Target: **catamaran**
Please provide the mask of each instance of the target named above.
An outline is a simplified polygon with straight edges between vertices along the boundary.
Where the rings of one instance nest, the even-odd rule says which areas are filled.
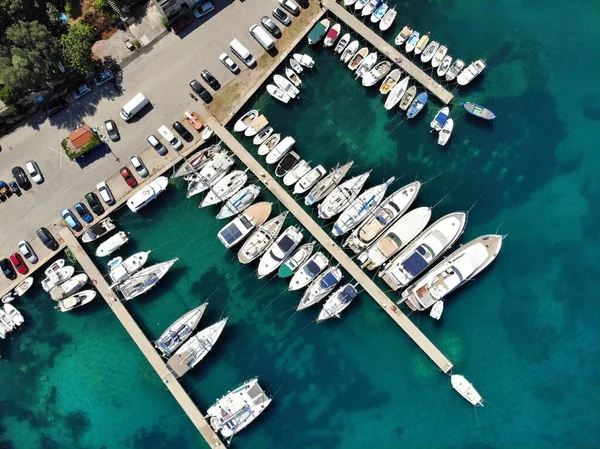
[[[486,65],[484,61],[480,59],[471,63],[470,65],[461,71],[457,78],[457,83],[460,85],[467,85],[475,78],[485,69]]]
[[[448,81],[453,81],[463,69],[465,65],[464,61],[460,59],[456,59],[449,69],[444,78]]]
[[[136,213],[158,197],[168,186],[168,178],[165,176],[160,176],[152,181],[137,192],[127,200],[127,206],[132,212]]]
[[[240,190],[230,198],[227,201],[222,207],[216,217],[218,219],[229,218],[242,212],[250,206],[256,199],[260,195],[261,189],[260,185],[256,184],[252,184]]]
[[[376,65],[368,72],[363,76],[362,81],[362,85],[365,87],[369,87],[374,85],[382,79],[391,70],[392,64],[388,61],[383,61]]]
[[[350,284],[346,284],[334,292],[326,301],[317,319],[317,323],[331,318],[333,317],[340,318],[340,313],[347,308],[358,294],[356,287]]]
[[[307,173],[311,170],[310,161],[302,160],[296,164],[291,170],[287,172],[283,178],[284,185],[288,186],[292,186],[301,178]]]
[[[293,138],[288,136],[282,140],[267,154],[266,161],[267,164],[273,164],[277,162],[289,151],[290,151],[295,142]]]
[[[184,343],[191,335],[195,330],[208,305],[208,301],[187,312],[172,323],[161,335],[154,343],[155,347],[159,350],[164,357],[168,357]]]
[[[297,251],[290,257],[279,267],[278,276],[281,278],[286,278],[292,276],[297,269],[305,262],[306,262],[312,253],[314,246],[314,242],[309,242],[299,247]]]
[[[341,166],[337,166],[326,176],[319,181],[311,190],[304,200],[306,206],[312,205],[320,201],[328,195],[337,185],[350,169],[353,164],[353,160]]]
[[[327,32],[330,27],[331,23],[329,19],[323,19],[315,25],[308,34],[308,44],[313,45],[321,40]]]
[[[384,80],[379,88],[379,92],[383,95],[387,95],[399,81],[402,71],[398,68],[391,71]]]
[[[349,62],[356,53],[358,50],[359,45],[359,41],[358,40],[354,40],[346,47],[340,57],[340,59],[343,63],[348,64]]]
[[[93,290],[84,290],[86,291],[81,291],[58,302],[57,306],[54,307],[62,312],[67,312],[87,304],[91,302],[96,296],[97,292]]]
[[[306,291],[297,307],[297,311],[300,311],[317,303],[331,292],[343,277],[343,274],[338,267],[330,267],[319,275],[310,285]]]
[[[241,264],[248,264],[263,254],[276,237],[278,236],[287,215],[289,211],[286,211],[275,217],[259,227],[246,241],[238,253],[238,259]]]
[[[393,87],[388,96],[385,102],[384,106],[386,110],[390,110],[399,103],[402,98],[407,90],[410,77],[406,76],[403,80],[399,82]]]
[[[272,203],[264,202],[260,202],[251,206],[244,212],[222,228],[217,235],[218,238],[223,244],[228,249],[234,246],[240,242],[254,230],[257,226],[261,226],[268,218],[272,209]]]
[[[111,281],[115,284],[120,282],[134,274],[144,266],[148,259],[148,257],[151,251],[143,251],[134,254],[126,259],[124,261],[122,257],[115,258],[108,262],[108,266],[109,270],[108,275]]]
[[[240,190],[245,184],[248,178],[246,171],[238,170],[234,170],[212,186],[206,196],[204,197],[199,206],[201,208],[211,206],[227,200]]]
[[[235,162],[233,158],[225,152],[219,152],[197,173],[190,175],[188,182],[188,187],[186,197],[189,198],[197,194],[204,192],[226,175]]]
[[[313,188],[316,184],[326,173],[326,169],[322,165],[318,165],[305,174],[294,186],[293,194],[298,195],[302,194]]]
[[[122,296],[124,301],[127,301],[136,297],[148,291],[160,281],[178,259],[176,258],[171,260],[153,265],[139,271],[118,284],[115,288]]]
[[[293,291],[301,289],[309,285],[329,264],[329,260],[322,252],[318,252],[313,255],[297,269],[289,283],[288,291]]]
[[[259,114],[259,110],[251,110],[242,115],[241,119],[238,119],[234,126],[234,132],[243,132],[250,124]]]
[[[303,238],[303,234],[299,228],[294,226],[290,226],[275,240],[263,255],[260,260],[257,272],[257,276],[259,279],[268,275],[274,271],[288,258],[298,245]]]
[[[333,189],[329,195],[325,198],[323,202],[318,205],[318,214],[319,218],[326,219],[332,218],[340,213],[353,202],[362,189],[371,173],[371,170],[361,175],[349,179]]]
[[[110,217],[108,217],[93,225],[82,235],[81,239],[83,243],[88,243],[98,239],[102,237],[110,232],[116,228],[115,224]]]
[[[259,146],[258,150],[258,154],[262,156],[263,156],[269,153],[279,142],[281,138],[281,134],[278,133],[271,136],[264,142]]]

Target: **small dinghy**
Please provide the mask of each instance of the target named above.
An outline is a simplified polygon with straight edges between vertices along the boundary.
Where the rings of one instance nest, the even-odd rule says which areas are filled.
[[[168,186],[168,178],[165,176],[159,176],[141,189],[139,190],[127,200],[127,206],[132,212],[136,213],[158,197]]]
[[[447,81],[451,81],[455,80],[458,75],[463,69],[465,65],[464,61],[460,59],[456,59],[449,69],[445,75],[446,82]]]
[[[350,284],[346,284],[334,292],[326,301],[316,321],[317,323],[333,317],[340,318],[340,313],[347,308],[358,294],[356,287]]]
[[[303,160],[295,165],[291,170],[287,172],[283,178],[283,184],[289,187],[293,185],[301,178],[307,173],[311,170],[310,162]]]
[[[304,193],[308,191],[326,174],[326,170],[322,165],[318,165],[305,174],[294,186],[293,194],[299,195]]]
[[[396,17],[397,13],[394,6],[393,8],[388,10],[380,21],[379,26],[380,31],[385,31],[390,28]]]
[[[58,301],[67,297],[73,294],[81,289],[85,285],[88,280],[88,276],[82,273],[74,276],[68,280],[50,290],[50,296],[54,301]]]
[[[251,262],[262,255],[279,234],[281,230],[286,217],[289,212],[285,211],[262,225],[252,234],[248,238],[238,253],[238,259],[240,263],[247,264]]]
[[[409,26],[404,26],[400,33],[396,36],[395,41],[395,45],[398,46],[402,46],[406,41],[413,31],[412,28],[408,27]]]
[[[293,138],[288,136],[279,142],[267,155],[265,160],[267,164],[274,164],[284,157],[291,149],[295,142]]]
[[[356,53],[358,50],[359,45],[359,41],[358,40],[354,40],[345,48],[340,57],[340,59],[344,64],[348,64],[349,62]]]
[[[303,238],[303,234],[299,228],[294,226],[290,226],[273,242],[261,257],[257,271],[257,277],[260,279],[274,272],[293,252]]]
[[[390,110],[398,104],[406,92],[410,78],[408,75],[403,80],[395,84],[391,90],[385,102],[384,106],[386,110]]]
[[[414,99],[409,108],[407,112],[407,119],[411,119],[417,116],[421,111],[424,107],[428,100],[428,96],[427,92],[422,92]]]
[[[409,54],[414,50],[420,38],[420,33],[417,31],[412,31],[409,37],[407,38],[405,48],[406,53]]]
[[[241,189],[247,181],[248,177],[246,171],[236,170],[224,177],[211,188],[199,206],[201,208],[211,206],[227,200]]]
[[[386,61],[383,61],[374,66],[370,71],[363,76],[362,81],[362,85],[365,87],[369,87],[374,85],[382,79],[390,71],[392,66],[390,62]]]
[[[108,264],[109,271],[108,275],[112,282],[115,284],[124,280],[138,271],[144,266],[148,259],[150,251],[143,251],[134,254],[124,260],[121,256],[111,260]]]
[[[400,69],[393,69],[387,76],[382,83],[379,89],[380,94],[387,95],[395,86],[398,82],[402,73]]]
[[[439,67],[438,67],[436,72],[438,77],[442,77],[446,74],[450,67],[453,59],[451,55],[446,55],[443,60]]]
[[[431,60],[431,64],[433,68],[438,68],[444,59],[447,53],[448,49],[446,46],[442,45],[436,50],[435,54]]]
[[[453,129],[453,119],[449,118],[445,123],[443,127],[439,132],[437,144],[441,146],[445,146],[451,136]]]
[[[361,65],[364,60],[368,55],[369,51],[367,47],[363,47],[355,53],[348,64],[348,68],[353,72],[357,69],[359,65]]]
[[[344,182],[332,190],[330,194],[325,198],[323,202],[318,205],[318,214],[319,218],[326,219],[332,218],[341,212],[350,205],[359,194],[370,175],[372,171],[369,171],[361,175],[356,176]]]
[[[399,106],[400,110],[406,111],[412,102],[415,97],[417,93],[417,88],[413,85],[407,89],[400,102]]]
[[[88,243],[93,241],[107,234],[116,228],[116,227],[111,218],[108,217],[93,225],[82,235],[81,239],[83,243]]]
[[[444,306],[444,302],[441,300],[435,302],[430,311],[430,317],[434,319],[439,320],[441,317],[443,312]]]
[[[291,98],[282,90],[278,87],[274,85],[270,84],[269,83],[266,87],[267,92],[274,98],[282,102],[287,104]]]
[[[257,135],[261,131],[267,127],[269,122],[265,116],[261,114],[253,120],[245,130],[243,134],[247,137],[253,137]]]
[[[274,130],[271,126],[267,126],[261,131],[253,138],[253,144],[256,145],[260,145],[266,141],[268,137],[270,137]]]
[[[347,173],[353,164],[353,160],[341,166],[337,166],[331,170],[331,172],[317,183],[311,190],[304,200],[306,207],[317,203],[331,193]]]
[[[243,115],[234,125],[234,132],[241,132],[245,131],[250,124],[259,114],[259,110],[250,110]]]
[[[427,33],[420,38],[414,49],[415,56],[416,55],[418,55],[424,50],[428,43],[430,39],[429,33]]]
[[[497,117],[492,111],[482,106],[469,102],[464,103],[458,103],[468,112],[472,115],[479,118],[486,120],[493,120]]]
[[[262,156],[266,155],[267,154],[279,143],[281,136],[282,135],[278,133],[273,135],[268,138],[262,143],[258,149],[258,154]]]
[[[159,350],[164,357],[168,357],[186,341],[195,330],[208,305],[208,301],[189,311],[180,317],[170,325],[154,343],[155,347]]]
[[[480,59],[471,63],[469,66],[462,70],[458,76],[457,75],[457,80],[458,84],[463,86],[468,84],[474,79],[485,69],[486,65],[484,61]]]
[[[434,55],[438,49],[440,44],[436,41],[431,41],[420,55],[421,62],[426,63],[430,62],[434,56]]]
[[[226,225],[218,232],[217,236],[223,245],[228,249],[238,244],[254,230],[257,226],[261,226],[266,221],[270,214],[272,209],[272,204],[267,202],[260,202],[251,206],[239,216]]]
[[[231,197],[227,201],[222,207],[216,217],[218,219],[228,218],[242,212],[250,206],[254,202],[261,192],[261,187],[256,184],[252,184],[240,190]]]
[[[276,74],[273,78],[275,83],[279,89],[281,89],[285,94],[291,98],[299,98],[300,91],[287,79],[280,75]]]
[[[452,386],[462,397],[475,406],[483,406],[483,400],[481,396],[473,386],[472,384],[468,382],[466,378],[461,375],[453,374],[455,375],[451,375],[451,382]]]
[[[299,74],[303,72],[303,68],[300,64],[300,63],[295,60],[295,59],[291,59],[289,60],[290,66],[297,74]]]
[[[53,288],[58,285],[68,280],[74,274],[75,268],[72,266],[65,266],[49,274],[46,278],[41,281],[41,285],[45,292],[49,292]]]
[[[430,125],[431,128],[436,131],[440,131],[448,119],[449,117],[449,107],[444,107],[438,111],[435,116]]]
[[[14,293],[15,294],[20,297],[24,295],[31,287],[33,285],[34,281],[32,277],[29,277],[24,280],[15,288]]]
[[[15,298],[12,291],[1,298],[1,302],[2,304],[6,304],[11,302],[14,301]]]
[[[205,126],[201,134],[201,138],[205,141],[206,141],[211,138],[214,134],[214,131],[209,126]]]
[[[313,255],[298,268],[290,281],[288,289],[290,291],[300,290],[308,285],[329,265],[329,260],[322,252],[318,252]]]
[[[286,278],[292,276],[297,269],[305,262],[306,262],[312,253],[314,246],[314,242],[310,242],[303,245],[288,259],[279,267],[278,274],[279,278]]]
[[[355,74],[355,78],[361,78],[367,74],[375,65],[377,62],[378,56],[378,52],[371,53],[362,61]]]
[[[292,151],[284,156],[279,162],[275,170],[275,175],[278,177],[284,177],[288,172],[290,170],[295,166],[300,159],[300,156],[296,152]]]
[[[343,277],[343,274],[338,267],[330,267],[317,277],[310,285],[303,296],[296,310],[299,311],[316,304],[330,293],[340,281]]]
[[[339,35],[341,30],[341,26],[340,24],[336,24],[328,31],[324,41],[324,46],[325,48],[333,46]]]
[[[350,33],[345,33],[338,42],[335,48],[334,52],[337,54],[341,54],[350,42],[350,37],[351,37]]]
[[[96,291],[92,290],[86,290],[77,293],[58,302],[57,306],[55,308],[63,312],[67,312],[87,304],[91,302],[97,295]]]
[[[314,65],[314,60],[308,55],[295,53],[293,56],[294,60],[300,64],[302,66],[308,68],[312,68]]]
[[[315,24],[308,34],[307,39],[309,45],[313,45],[320,41],[327,32],[331,25],[330,19],[324,19],[319,22]]]
[[[121,231],[109,238],[99,245],[95,253],[96,257],[104,257],[108,256],[114,252],[122,246],[129,240],[125,232]]]
[[[289,68],[285,68],[285,73],[288,79],[294,86],[299,87],[301,86],[302,82],[299,76],[293,70]]]

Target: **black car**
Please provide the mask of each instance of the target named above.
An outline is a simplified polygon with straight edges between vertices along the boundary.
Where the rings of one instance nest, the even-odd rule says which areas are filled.
[[[261,23],[264,28],[274,37],[278,39],[282,36],[281,30],[280,29],[274,22],[274,21],[267,16],[263,16],[261,19]]]
[[[104,213],[104,209],[98,197],[94,192],[90,192],[85,195],[85,198],[88,204],[91,209],[96,215],[100,215]]]
[[[286,26],[290,26],[291,24],[291,20],[287,13],[282,10],[281,8],[277,7],[273,10],[273,16],[284,25]]]
[[[295,0],[300,6],[304,8],[308,8],[309,6],[309,1],[307,0]]]
[[[56,250],[59,248],[59,244],[53,236],[48,230],[47,228],[43,227],[37,230],[36,233],[38,237],[42,242],[45,246],[51,250]]]
[[[204,69],[201,73],[201,77],[207,82],[212,89],[216,91],[220,89],[221,85],[220,84],[217,80],[209,71],[205,70]]]
[[[194,79],[189,83],[190,88],[206,103],[208,103],[212,101],[212,96],[207,89],[206,89],[202,86],[198,80]]]
[[[56,114],[67,107],[68,107],[69,104],[67,100],[62,98],[58,98],[48,103],[44,110],[45,114],[49,117]]]
[[[12,169],[12,174],[14,177],[17,183],[21,189],[26,189],[32,186],[28,178],[26,173],[21,167],[17,166]]]
[[[193,137],[191,133],[184,127],[181,122],[177,121],[175,122],[174,122],[172,126],[182,138],[188,142],[192,141]]]
[[[0,268],[4,275],[7,279],[12,280],[16,279],[17,275],[15,270],[9,259],[4,258],[0,260]]]

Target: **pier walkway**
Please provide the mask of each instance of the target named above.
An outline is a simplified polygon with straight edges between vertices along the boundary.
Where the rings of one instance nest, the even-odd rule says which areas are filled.
[[[210,426],[200,411],[178,381],[172,374],[149,340],[107,283],[102,275],[69,229],[65,228],[61,231],[60,235],[99,292],[135,343],[164,383],[211,448],[222,448],[226,447]]]
[[[215,133],[225,144],[254,174],[298,220],[314,237],[362,287],[409,336],[442,371],[446,373],[452,369],[452,364],[441,352],[416,326],[403,312],[399,310],[383,291],[374,283],[332,239],[302,208],[296,201],[261,165],[236,139],[233,135],[212,116],[205,114],[205,123],[213,129]]]
[[[411,61],[383,39],[366,25],[346,10],[334,0],[322,0],[322,5],[365,39],[379,51],[397,64],[404,71],[423,86],[445,104],[450,103],[454,95],[447,90],[419,68]]]

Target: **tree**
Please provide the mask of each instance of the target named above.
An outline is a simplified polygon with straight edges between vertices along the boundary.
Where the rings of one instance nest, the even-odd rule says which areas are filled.
[[[84,75],[88,73],[93,67],[93,61],[91,49],[92,40],[94,36],[94,30],[90,25],[82,23],[74,23],[70,25],[68,33],[61,37],[61,43],[62,53],[69,67]]]

